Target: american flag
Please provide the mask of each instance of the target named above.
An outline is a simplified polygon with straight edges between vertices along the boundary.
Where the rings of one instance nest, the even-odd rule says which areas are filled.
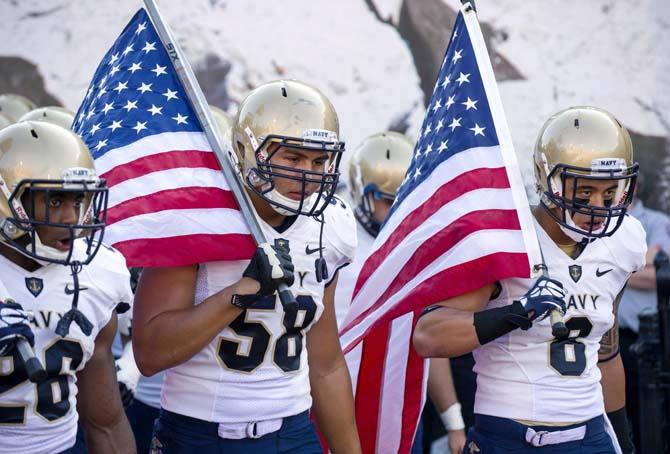
[[[99,64],[72,127],[84,140],[92,152],[98,174],[107,180],[110,193],[104,242],[113,246],[124,254],[129,266],[178,266],[217,260],[232,260],[248,258],[254,253],[255,246],[249,230],[220,169],[219,164],[181,84],[169,57],[145,10],[137,12]]]
[[[356,417],[364,453],[409,453],[424,400],[427,377],[425,362],[412,347],[411,336],[418,317],[424,307],[451,298],[504,278],[532,276],[532,264],[540,263],[539,249],[530,212],[488,55],[475,12],[466,5],[458,15],[452,35],[417,142],[411,163],[393,206],[361,270],[354,288],[353,301],[340,334],[356,394]]]

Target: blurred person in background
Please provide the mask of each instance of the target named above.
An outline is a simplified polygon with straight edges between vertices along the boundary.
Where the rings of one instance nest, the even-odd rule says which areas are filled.
[[[639,447],[639,426],[638,389],[639,391],[637,357],[630,351],[630,347],[637,341],[639,332],[639,315],[643,312],[650,311],[657,312],[656,273],[653,262],[660,249],[670,253],[670,217],[665,213],[646,207],[637,195],[645,183],[642,175],[640,175],[635,189],[632,207],[629,211],[630,215],[639,220],[645,231],[648,248],[645,267],[638,272],[633,274],[629,280],[618,311],[620,330],[620,348],[626,374],[626,398],[628,414],[630,418],[635,445]]]

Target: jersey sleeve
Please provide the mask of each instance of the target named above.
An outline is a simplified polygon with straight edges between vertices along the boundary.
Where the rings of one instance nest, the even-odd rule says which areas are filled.
[[[626,215],[619,229],[609,242],[609,248],[615,260],[621,268],[630,273],[636,272],[644,268],[646,261],[647,246],[646,239],[646,233],[641,223],[635,218],[629,215]]]
[[[335,276],[336,271],[350,263],[354,260],[357,244],[357,234],[356,221],[352,211],[348,204],[338,197],[334,196],[331,203],[324,212],[324,254],[328,263],[331,278]]]
[[[110,309],[122,313],[127,312],[131,309],[134,298],[131,288],[131,278],[124,256],[116,250],[108,246],[102,246],[91,264],[95,264],[94,277],[103,293],[107,296]]]

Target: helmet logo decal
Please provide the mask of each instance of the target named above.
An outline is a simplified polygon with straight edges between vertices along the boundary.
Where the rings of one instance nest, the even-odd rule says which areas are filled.
[[[247,126],[244,130],[252,145],[254,150],[258,150],[259,145],[257,140],[254,134],[251,129]]]
[[[329,142],[338,142],[338,137],[337,133],[328,130],[318,129],[306,129],[302,135],[302,139],[306,141]]]

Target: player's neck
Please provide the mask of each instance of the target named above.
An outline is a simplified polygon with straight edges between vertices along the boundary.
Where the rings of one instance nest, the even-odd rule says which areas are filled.
[[[15,264],[24,269],[30,272],[35,271],[41,267],[39,263],[26,256],[22,254],[18,251],[0,242],[0,254]]]
[[[277,227],[282,225],[287,217],[279,213],[266,201],[252,191],[247,190],[254,208],[261,219],[272,227]]]
[[[555,243],[560,246],[570,246],[576,243],[573,239],[566,235],[555,220],[546,212],[544,208],[538,205],[533,208],[532,212],[538,222],[543,229],[554,242]]]

